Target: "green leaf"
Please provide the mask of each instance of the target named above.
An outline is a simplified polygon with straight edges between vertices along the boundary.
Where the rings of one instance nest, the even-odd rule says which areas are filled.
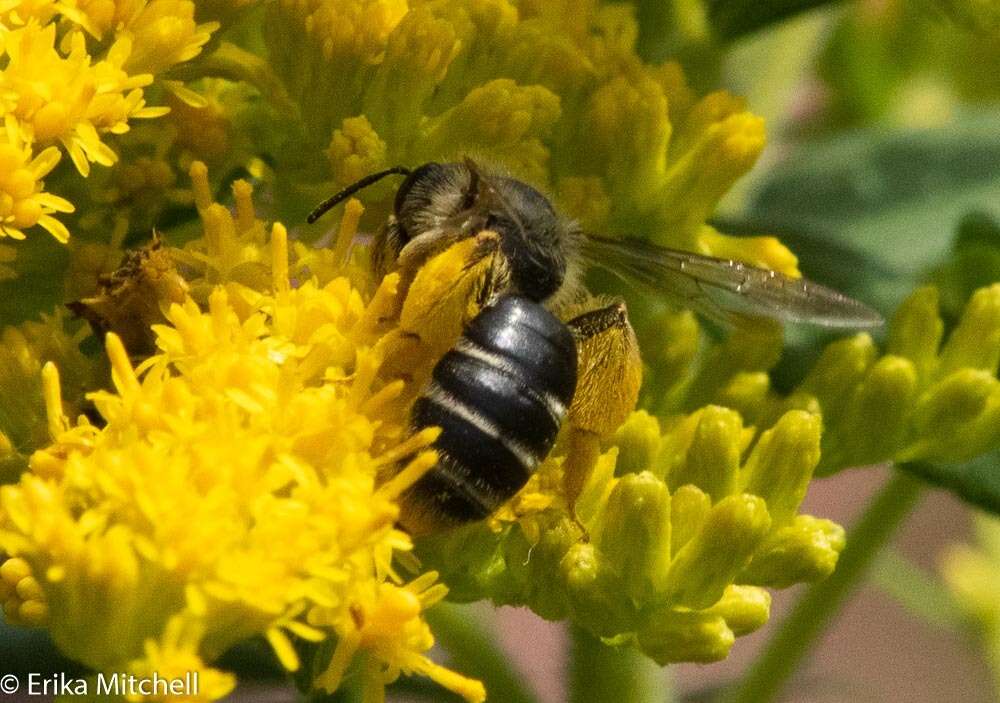
[[[826,5],[835,4],[833,0],[771,0],[765,3],[758,0],[706,0],[708,15],[716,35],[723,40],[732,41],[745,35],[784,21],[807,11]]]
[[[65,302],[63,289],[64,273],[69,263],[69,251],[67,245],[62,245],[44,232],[32,232],[27,240],[11,244],[17,249],[17,259],[10,265],[19,273],[17,278],[0,282],[0,326],[17,324],[26,320],[37,318],[40,312],[50,312],[58,305]]]
[[[775,233],[800,256],[801,269],[806,277],[832,286],[879,309],[887,318],[910,291],[926,280],[932,268],[941,265],[951,253],[955,230],[965,214],[977,211],[979,220],[1000,217],[1000,118],[993,115],[968,115],[946,128],[921,130],[868,129],[797,146],[761,180],[746,209],[721,228],[734,233]],[[789,388],[812,363],[816,348],[831,338],[830,333],[801,327],[789,330],[788,350],[774,378],[779,388]]]
[[[955,321],[974,291],[1000,280],[1000,221],[994,219],[984,212],[978,211],[967,214],[961,221],[954,242],[951,257],[931,272],[929,279],[939,290],[941,309],[945,319],[951,322]]]
[[[861,130],[841,137],[797,146],[784,162],[774,168],[754,196],[745,216],[755,224],[780,233],[797,233],[816,247],[830,247],[831,257],[802,260],[806,273],[823,281],[852,272],[850,293],[864,297],[886,312],[896,305],[930,266],[940,262],[948,252],[956,226],[966,213],[977,210],[996,219],[1000,214],[1000,119],[994,115],[969,116],[946,128],[912,131]],[[856,260],[841,260],[837,249],[852,250],[869,264],[858,272]]]
[[[909,462],[900,464],[898,468],[954,493],[964,500],[996,515],[1000,515],[1000,450],[995,450],[970,462],[955,465],[937,464],[926,462]]]

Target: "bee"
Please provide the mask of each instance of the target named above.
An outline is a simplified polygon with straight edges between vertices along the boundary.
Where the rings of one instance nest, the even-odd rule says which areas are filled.
[[[642,378],[638,345],[623,302],[590,297],[581,280],[586,270],[598,266],[726,325],[740,325],[746,318],[760,317],[832,327],[867,328],[882,324],[879,314],[862,303],[816,283],[738,262],[664,248],[638,240],[617,240],[585,234],[575,222],[559,214],[546,196],[530,185],[467,160],[450,163],[431,162],[412,169],[400,166],[371,174],[324,201],[306,219],[310,223],[353,194],[393,174],[405,177],[394,196],[393,210],[374,239],[372,259],[376,275],[398,271],[405,286],[429,259],[461,241],[491,233],[496,271],[481,294],[479,311],[464,327],[456,344],[435,363],[430,379],[413,404],[409,421],[414,432],[434,425],[442,429],[434,445],[440,460],[402,498],[400,525],[415,535],[487,518],[522,488],[552,449],[561,427],[568,422],[578,450],[577,464],[593,464],[596,441],[614,431],[634,407]],[[585,478],[567,471],[566,490],[571,503]]]

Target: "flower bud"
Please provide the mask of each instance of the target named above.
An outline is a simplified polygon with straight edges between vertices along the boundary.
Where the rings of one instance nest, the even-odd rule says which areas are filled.
[[[671,559],[670,542],[671,521],[670,508],[670,494],[665,484],[649,472],[623,476],[611,492],[598,534],[594,535],[597,545],[611,569],[622,578],[628,595],[636,605],[645,602],[663,585]]]
[[[611,443],[619,448],[616,472],[620,474],[635,473],[654,469],[654,462],[661,442],[660,425],[656,417],[643,410],[637,410],[630,414],[611,439]]]
[[[831,574],[845,545],[845,534],[842,527],[831,521],[807,515],[799,515],[789,524],[777,530],[765,540],[747,568],[739,577],[738,582],[776,588],[785,588],[796,583],[820,581]]]
[[[616,574],[604,556],[590,543],[577,543],[570,548],[559,565],[560,573],[563,580],[574,620],[599,636],[610,637],[633,630],[638,620],[638,610],[630,599],[622,599],[621,594],[628,584],[628,577],[623,578]]]
[[[913,364],[919,379],[924,383],[930,378],[937,364],[937,355],[943,332],[943,323],[940,317],[938,302],[939,296],[936,288],[928,286],[915,291],[903,302],[893,317],[887,342],[887,352],[909,359]]]
[[[819,417],[802,411],[790,411],[783,416],[774,427],[761,436],[741,472],[738,489],[762,498],[766,501],[767,510],[777,527],[792,519],[805,494],[814,469],[820,457],[820,441],[821,421]]]
[[[732,585],[727,588],[722,598],[714,605],[703,612],[710,615],[718,615],[724,618],[728,627],[739,637],[755,631],[767,623],[770,613],[771,596],[766,590],[752,586],[740,585]]]
[[[899,446],[904,442],[909,423],[909,413],[917,395],[918,375],[913,362],[903,357],[887,355],[877,361],[857,388],[843,421],[829,427],[824,441],[823,466],[833,468],[871,464],[891,459]],[[880,427],[878,432],[869,431],[873,427]]]
[[[697,486],[711,497],[713,501],[717,501],[732,493],[736,485],[743,445],[743,426],[739,414],[732,410],[717,406],[708,406],[698,412],[698,421],[683,463],[672,470],[669,478],[671,487],[692,484]]]
[[[701,530],[679,551],[671,564],[667,577],[667,598],[675,605],[693,608],[706,608],[717,602],[722,596],[725,589],[745,567],[772,526],[765,499],[753,495],[743,494],[726,497],[711,509]]]
[[[1000,359],[1000,283],[976,291],[968,303],[957,326],[952,332],[941,350],[938,376],[943,377],[963,368],[980,369],[995,375]]]
[[[661,665],[677,662],[692,662],[707,663],[722,660],[727,656],[735,640],[735,635],[722,616],[698,612],[685,611],[663,608],[652,613],[644,619],[643,624],[637,634],[638,645],[645,654]]]

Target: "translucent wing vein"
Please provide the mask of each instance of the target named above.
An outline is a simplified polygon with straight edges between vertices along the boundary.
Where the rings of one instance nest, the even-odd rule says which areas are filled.
[[[583,242],[583,255],[589,265],[603,268],[622,278],[642,285],[716,321],[728,325],[741,325],[749,318],[765,317],[788,322],[808,323],[833,328],[872,328],[883,324],[883,319],[876,311],[856,300],[812,281],[792,278],[778,272],[732,260],[720,259],[661,247],[638,240],[615,240],[589,236]]]

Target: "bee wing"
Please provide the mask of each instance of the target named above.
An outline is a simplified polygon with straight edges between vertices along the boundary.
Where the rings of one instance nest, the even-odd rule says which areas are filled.
[[[833,328],[874,328],[884,323],[879,313],[862,303],[829,288],[805,279],[792,278],[778,272],[749,265],[745,263],[660,247],[640,240],[615,240],[587,235],[582,242],[582,255],[589,265],[606,269],[624,280],[639,283],[656,293],[669,296],[678,303],[726,326],[741,326],[750,318],[766,317],[781,321],[806,323]]]

